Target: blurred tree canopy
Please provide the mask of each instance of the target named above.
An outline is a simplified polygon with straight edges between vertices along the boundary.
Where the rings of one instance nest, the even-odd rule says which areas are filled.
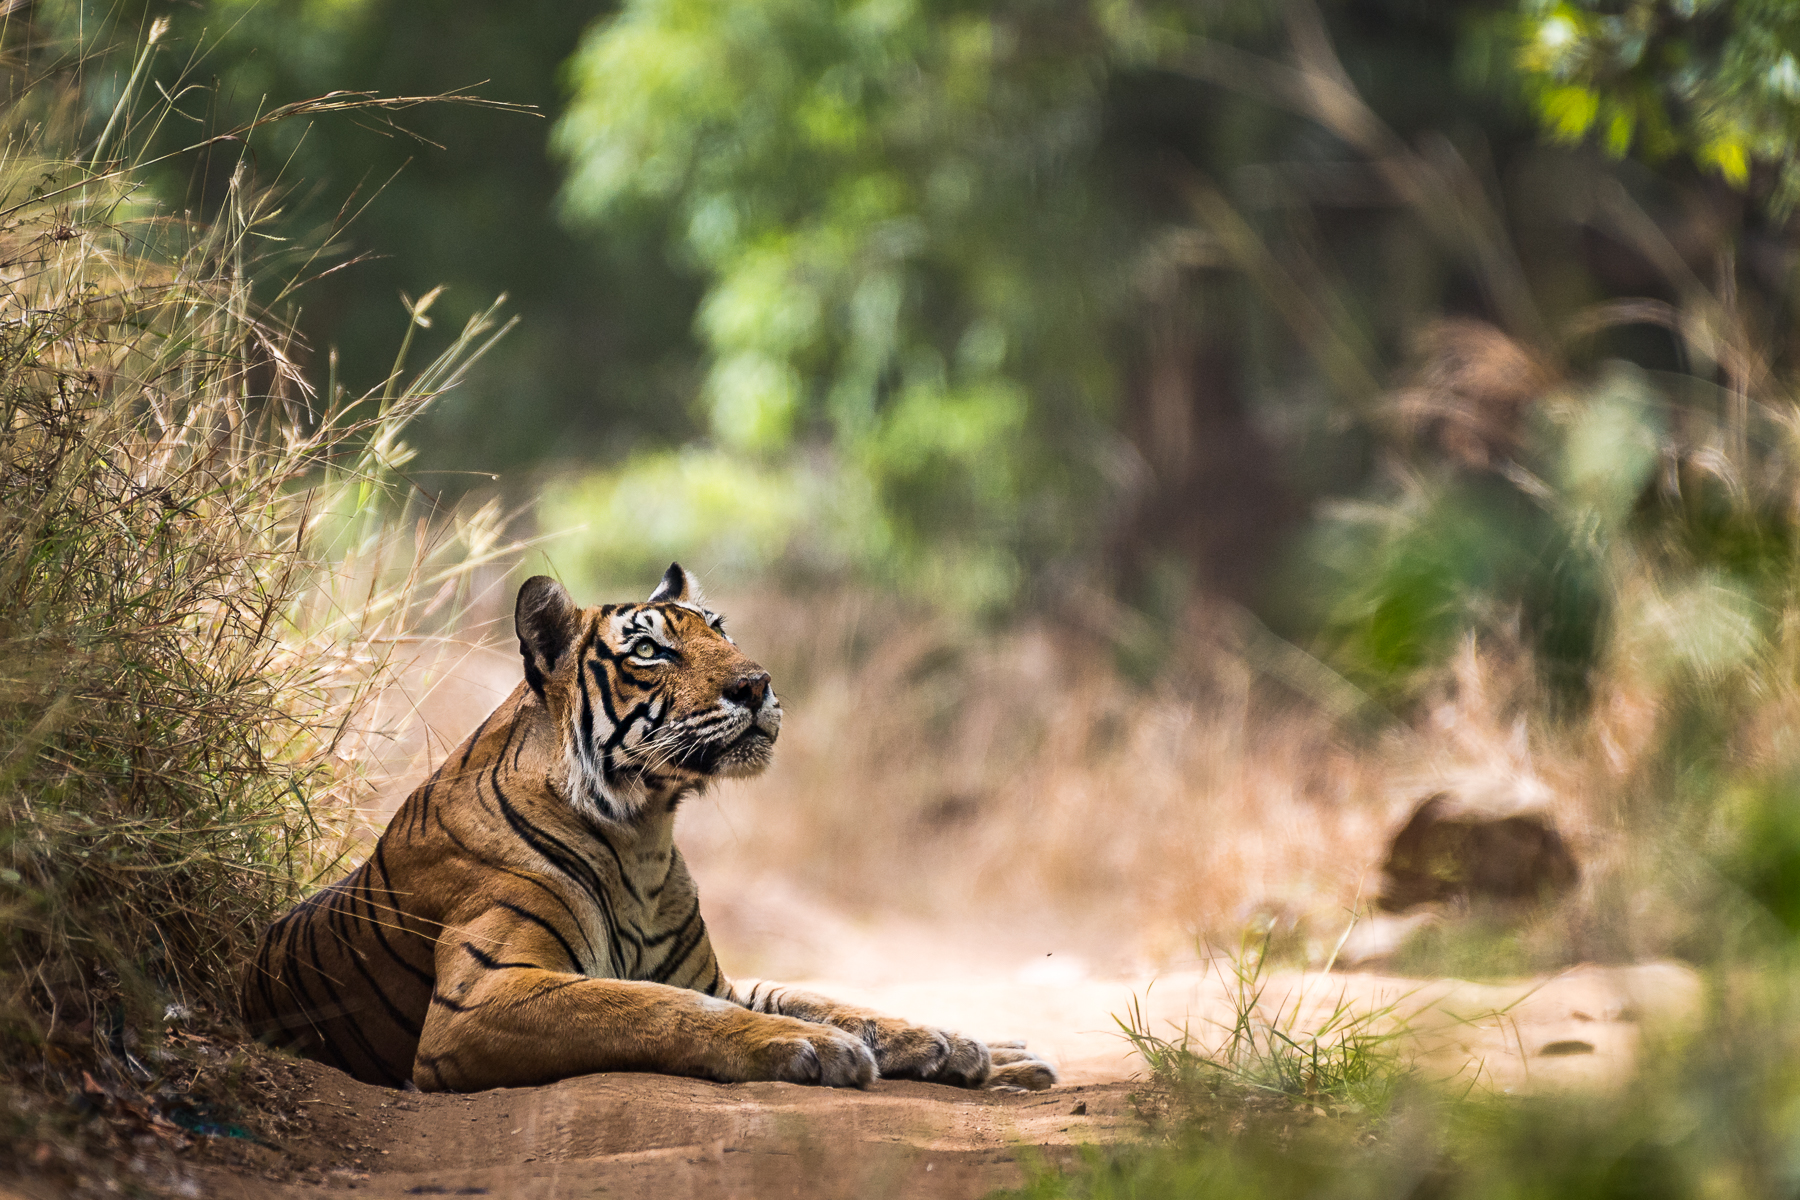
[[[1249,600],[1281,629],[1337,637],[1339,659],[1375,680],[1442,657],[1461,630],[1504,611],[1559,674],[1577,681],[1611,635],[1605,548],[1569,514],[1589,510],[1564,478],[1579,420],[1548,421],[1542,399],[1561,390],[1611,396],[1625,362],[1658,455],[1704,455],[1703,425],[1746,471],[1756,454],[1748,405],[1792,364],[1799,16],[1779,0],[1327,0],[1324,4],[1099,0],[653,0],[499,8],[399,0],[210,0],[171,11],[217,84],[194,114],[217,122],[337,87],[420,95],[462,88],[538,106],[547,119],[453,107],[421,107],[405,123],[442,148],[382,129],[331,124],[260,148],[261,161],[293,186],[289,222],[302,238],[359,211],[340,243],[387,256],[327,275],[305,291],[301,326],[316,348],[337,346],[351,387],[379,380],[406,295],[448,281],[446,325],[505,290],[525,322],[429,432],[424,460],[443,469],[567,465],[540,510],[545,527],[587,526],[556,553],[569,571],[620,584],[678,553],[697,568],[855,573],[977,610],[1098,587],[1156,616],[1196,588]],[[1619,468],[1657,545],[1773,546],[1787,536],[1729,480],[1724,510],[1669,506],[1628,454]],[[1322,499],[1373,501],[1374,523],[1314,519]],[[1284,548],[1306,529],[1317,550],[1284,574]]]
[[[1528,0],[1523,6],[1519,59],[1532,99],[1548,132],[1567,143],[1596,136],[1614,157],[1633,152],[1654,163],[1684,151],[1740,188],[1748,186],[1753,165],[1771,176],[1761,187],[1784,214],[1800,200],[1800,168],[1793,154],[1800,128],[1800,10],[1784,0],[1684,0],[1674,3],[1651,0],[1555,2]]]
[[[1793,19],[1782,5],[1343,2],[1314,9],[1253,4],[849,3],[634,1],[589,31],[570,70],[575,94],[558,130],[571,217],[603,232],[648,207],[668,214],[679,251],[707,284],[696,322],[706,361],[701,414],[721,452],[768,458],[823,445],[868,486],[889,526],[878,557],[916,578],[920,559],[962,545],[1001,599],[1044,564],[1103,544],[1128,592],[1148,584],[1171,555],[1226,591],[1252,589],[1261,551],[1298,511],[1296,502],[1362,479],[1373,465],[1369,408],[1432,315],[1480,314],[1553,354],[1553,334],[1579,307],[1642,282],[1591,244],[1592,223],[1568,208],[1589,201],[1622,155],[1660,171],[1623,175],[1642,205],[1721,204],[1707,174],[1755,191],[1763,209],[1785,211],[1791,168]],[[1546,151],[1549,142],[1597,142],[1601,155]],[[1667,344],[1643,346],[1651,366],[1667,365]]]
[[[607,229],[618,213],[651,206],[672,214],[683,252],[708,282],[697,320],[708,367],[702,394],[707,426],[721,451],[769,457],[808,441],[832,447],[846,470],[867,480],[887,521],[878,550],[914,570],[922,556],[951,553],[1000,598],[1017,587],[1015,559],[1041,560],[1091,542],[1115,373],[1108,342],[1131,242],[1093,169],[1108,37],[1083,6],[825,5],[804,0],[736,6],[674,2],[634,4],[589,35],[571,69],[576,94],[557,136],[571,169],[566,194],[571,215]]]

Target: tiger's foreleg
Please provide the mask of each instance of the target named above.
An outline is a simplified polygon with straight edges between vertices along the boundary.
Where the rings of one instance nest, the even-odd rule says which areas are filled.
[[[751,1011],[786,1016],[841,1029],[853,1034],[872,1050],[882,1077],[916,1079],[964,1087],[1003,1090],[1043,1090],[1057,1082],[1055,1068],[1017,1042],[986,1044],[952,1031],[915,1024],[797,989],[761,981],[744,981],[732,987],[735,998]]]
[[[539,1084],[579,1074],[615,1070],[643,1070],[728,1081],[773,1080],[841,1086],[867,1086],[877,1074],[873,1053],[859,1039],[839,1029],[772,1014],[758,1013],[701,992],[649,982],[587,977],[559,934],[548,923],[504,906],[446,932],[437,944],[435,985],[413,1064],[413,1081],[423,1090],[468,1090]]]

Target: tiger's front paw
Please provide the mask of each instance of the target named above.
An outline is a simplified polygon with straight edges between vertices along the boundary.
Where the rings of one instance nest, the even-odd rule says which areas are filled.
[[[876,1059],[868,1047],[851,1035],[832,1027],[792,1021],[799,1028],[770,1037],[759,1050],[757,1078],[804,1084],[866,1088],[877,1076]]]
[[[1058,1077],[1054,1067],[1025,1046],[1023,1042],[993,1043],[990,1049],[992,1067],[982,1086],[988,1090],[1019,1092],[1043,1090],[1056,1085]]]
[[[987,1076],[990,1066],[989,1052],[984,1044],[954,1032],[888,1018],[878,1018],[866,1022],[863,1039],[872,1047],[881,1077],[913,1079],[964,1087],[978,1087]]]

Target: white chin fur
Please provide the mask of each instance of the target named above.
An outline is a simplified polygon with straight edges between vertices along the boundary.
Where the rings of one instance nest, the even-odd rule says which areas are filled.
[[[712,773],[713,778],[740,778],[758,775],[768,767],[772,759],[774,737],[766,735],[758,738],[748,738],[734,745],[726,751]]]

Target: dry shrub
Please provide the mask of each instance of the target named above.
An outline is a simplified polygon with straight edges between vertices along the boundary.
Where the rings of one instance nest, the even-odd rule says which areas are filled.
[[[294,364],[292,332],[252,303],[257,246],[274,204],[239,167],[214,220],[175,219],[145,200],[131,155],[78,154],[80,102],[72,81],[50,71],[8,109],[0,130],[0,1014],[0,1060],[49,1084],[62,1071],[102,1058],[124,1077],[148,1080],[162,1008],[172,1000],[229,1013],[235,975],[265,920],[334,868],[365,830],[357,808],[369,796],[363,765],[389,714],[370,705],[429,630],[453,628],[472,566],[501,552],[496,511],[452,515],[399,484],[405,426],[498,336],[492,311],[474,320],[443,356],[359,399],[317,395]],[[107,126],[117,147],[149,125],[129,89]]]

